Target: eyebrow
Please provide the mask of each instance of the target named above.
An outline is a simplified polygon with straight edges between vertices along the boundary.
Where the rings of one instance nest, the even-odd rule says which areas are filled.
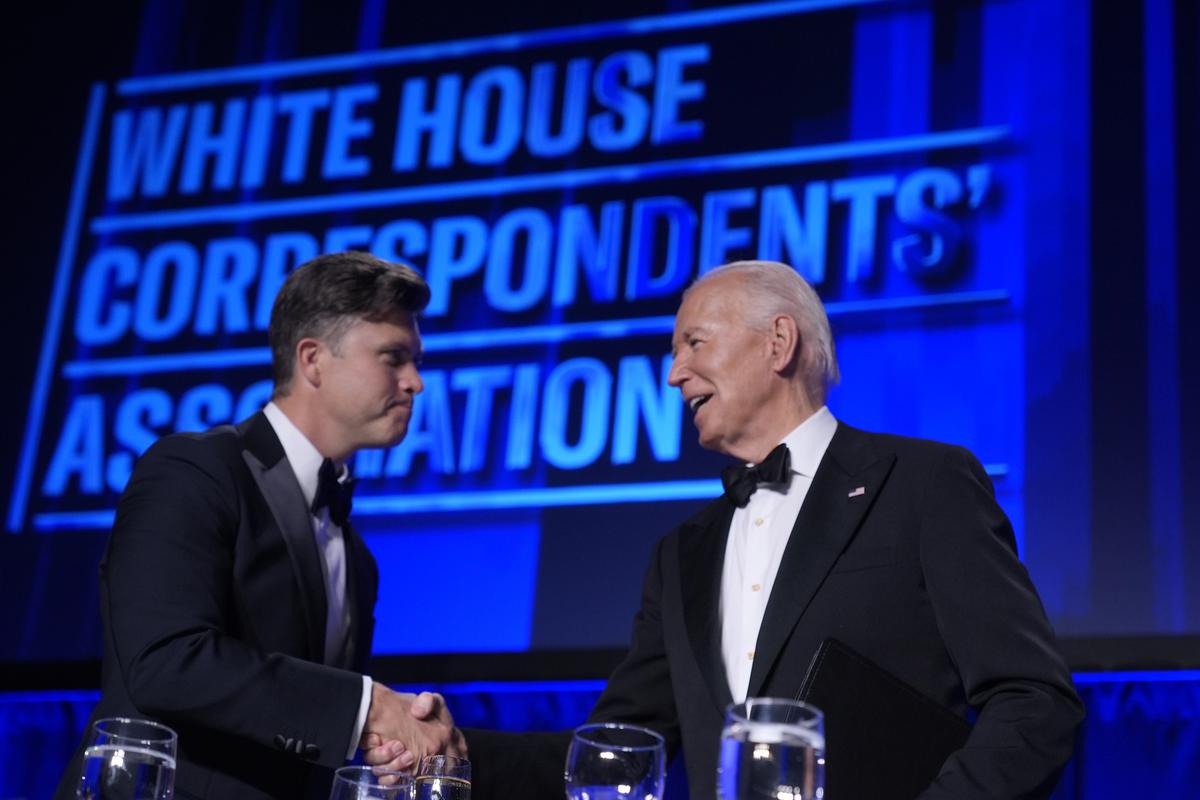
[[[700,324],[692,325],[677,333],[678,338],[686,339],[690,336],[699,332],[706,332],[712,327],[701,322]]]
[[[671,339],[671,353],[673,357],[678,349],[678,342],[685,341],[692,335],[705,327],[702,325],[692,325],[676,333],[673,333]]]
[[[407,342],[392,341],[381,344],[378,349],[378,353],[404,352],[419,361],[424,355],[423,347],[414,348]]]

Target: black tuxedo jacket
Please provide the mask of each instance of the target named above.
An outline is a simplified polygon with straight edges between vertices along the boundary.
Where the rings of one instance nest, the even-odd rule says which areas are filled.
[[[118,505],[115,523],[100,569],[101,607],[105,632],[101,699],[91,718],[114,716],[150,717],[171,726],[180,736],[175,798],[233,799],[328,797],[331,769],[344,764],[363,691],[360,672],[370,649],[377,581],[375,561],[349,524],[344,529],[351,636],[341,664],[323,665],[326,613],[323,569],[304,497],[282,447],[265,416],[261,412],[237,426],[223,426],[200,435],[169,435],[155,444],[138,463]],[[55,798],[73,798],[83,749],[67,768]]]
[[[1047,797],[1070,753],[1083,710],[1037,595],[1016,553],[1012,530],[977,459],[963,449],[925,441],[865,433],[840,423],[794,525],[760,628],[748,696],[795,697],[813,655],[824,638],[834,636],[944,706],[966,717],[970,707],[979,715],[966,746],[951,756],[922,800]],[[591,719],[633,721],[661,732],[672,752],[682,747],[692,798],[713,799],[719,737],[725,707],[732,701],[720,651],[719,597],[723,560],[733,506],[721,497],[659,542],[649,567],[629,653],[611,676]],[[562,764],[568,737],[561,734],[515,736],[470,730],[467,735],[480,799],[507,797],[516,786],[528,789],[523,796],[562,797]]]

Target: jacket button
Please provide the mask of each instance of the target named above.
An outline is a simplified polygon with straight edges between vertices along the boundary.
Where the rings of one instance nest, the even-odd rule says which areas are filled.
[[[274,743],[277,748],[284,750],[290,749],[290,741],[280,734],[276,734],[274,738]]]
[[[320,748],[314,744],[309,744],[304,747],[303,755],[307,760],[314,761],[319,760],[320,754]]]

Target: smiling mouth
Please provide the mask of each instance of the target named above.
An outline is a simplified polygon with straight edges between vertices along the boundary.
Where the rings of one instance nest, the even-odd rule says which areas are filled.
[[[700,395],[692,398],[688,401],[688,405],[694,415],[701,406],[705,404],[713,395]]]

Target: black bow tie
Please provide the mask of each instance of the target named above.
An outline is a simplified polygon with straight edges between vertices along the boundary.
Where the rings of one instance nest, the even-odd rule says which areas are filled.
[[[738,507],[745,507],[750,497],[757,489],[759,484],[787,484],[790,479],[790,455],[786,444],[780,444],[760,463],[752,467],[741,464],[730,465],[722,471],[722,479],[726,496]]]
[[[311,508],[313,514],[319,516],[321,509],[328,506],[330,520],[340,527],[345,528],[352,506],[352,496],[355,482],[352,478],[342,482],[338,482],[338,470],[330,459],[326,458],[322,461],[318,474],[318,485]]]

